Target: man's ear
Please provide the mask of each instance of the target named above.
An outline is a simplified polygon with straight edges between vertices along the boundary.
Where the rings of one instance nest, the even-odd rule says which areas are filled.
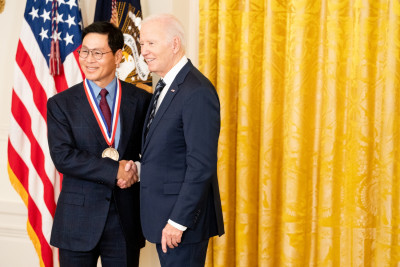
[[[173,39],[172,46],[173,44],[173,53],[177,54],[180,51],[181,47],[181,41],[179,37],[177,36],[176,35]]]
[[[117,66],[118,68],[119,66],[120,61],[121,63],[122,57],[122,50],[120,49],[118,50],[117,50],[114,56],[115,58],[115,63]]]

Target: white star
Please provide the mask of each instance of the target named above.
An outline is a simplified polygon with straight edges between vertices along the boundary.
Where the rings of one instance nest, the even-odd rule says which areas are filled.
[[[63,17],[64,14],[62,14],[60,15],[57,10],[56,15],[57,24],[61,22],[64,22]]]
[[[74,22],[75,17],[76,16],[72,17],[68,14],[68,19],[64,22],[67,23],[68,23],[70,29],[71,25],[76,25],[75,20]]]
[[[72,40],[73,36],[72,34],[71,37],[68,33],[67,31],[66,36],[63,40],[66,42],[66,47],[69,43],[74,44]]]
[[[46,6],[48,2],[52,2],[52,0],[46,0]]]
[[[63,0],[57,0],[57,1],[59,5],[60,6],[62,5],[60,4],[65,4],[65,1]]]
[[[34,9],[34,7],[32,7],[32,11],[28,14],[32,16],[32,20],[34,20],[34,19],[39,17],[38,14],[39,9]]]
[[[57,39],[61,41],[61,32],[56,32],[54,33],[53,33],[52,37],[54,40],[55,42]]]
[[[50,20],[50,11],[47,12],[44,8],[43,13],[43,14],[39,16],[43,18],[43,23],[47,22],[46,21],[46,20]]]
[[[65,3],[70,6],[70,9],[72,9],[72,7],[77,6],[76,3],[76,1],[74,0],[67,0],[69,1]]]
[[[43,39],[48,38],[47,34],[48,30],[44,30],[43,26],[41,29],[41,33],[39,34],[42,38],[41,39],[43,42]]]

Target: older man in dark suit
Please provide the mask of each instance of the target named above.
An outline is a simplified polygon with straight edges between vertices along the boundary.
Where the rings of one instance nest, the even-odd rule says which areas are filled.
[[[157,85],[146,117],[142,145],[141,172],[141,217],[144,236],[151,242],[155,243],[162,266],[204,266],[209,237],[222,234],[224,230],[217,176],[217,150],[220,125],[220,110],[219,101],[215,88],[207,78],[199,72],[185,56],[184,36],[183,27],[174,16],[163,14],[146,18],[141,25],[140,36],[141,52],[148,65],[150,71],[159,75],[161,79]]]
[[[135,168],[125,170],[127,160],[139,160],[141,137],[145,115],[151,95],[143,90],[117,79],[115,75],[116,69],[122,58],[123,34],[118,28],[107,22],[95,22],[84,29],[82,35],[83,41],[79,56],[79,61],[86,78],[84,82],[76,85],[50,98],[47,107],[48,138],[51,156],[56,167],[63,175],[62,187],[55,214],[50,243],[59,248],[61,267],[96,266],[100,255],[103,267],[112,266],[138,266],[140,248],[144,246],[144,240],[141,229],[139,211],[139,186]]]

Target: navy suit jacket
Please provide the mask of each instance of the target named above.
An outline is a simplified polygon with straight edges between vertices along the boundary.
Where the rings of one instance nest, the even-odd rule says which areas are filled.
[[[180,71],[171,85],[153,120],[146,139],[142,144],[141,175],[141,217],[143,232],[146,239],[154,243],[160,243],[162,230],[170,219],[189,228],[182,235],[182,243],[196,243],[216,235],[222,235],[224,231],[222,212],[217,177],[217,150],[220,127],[220,109],[218,96],[214,87],[209,80],[194,67],[190,61]],[[150,107],[146,117],[145,126],[149,117]]]
[[[121,190],[116,184],[116,179],[119,163],[110,159],[101,157],[102,151],[108,146],[102,134],[86,97],[82,82],[50,98],[47,104],[48,139],[51,157],[58,171],[63,173],[62,189],[59,197],[55,214],[51,236],[51,245],[61,248],[76,251],[88,251],[94,248],[100,239],[107,218],[111,197],[115,201],[127,244],[135,248],[144,247],[144,240],[141,229],[139,211],[139,183],[135,184],[130,188]],[[133,160],[139,160],[143,125],[151,94],[130,84],[121,81],[121,100],[120,113],[121,133],[118,148],[120,159]]]

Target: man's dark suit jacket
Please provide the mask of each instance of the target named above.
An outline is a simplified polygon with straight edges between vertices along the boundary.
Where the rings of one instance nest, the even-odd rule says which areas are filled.
[[[49,98],[47,105],[47,111],[48,138],[51,157],[58,171],[63,174],[62,190],[59,197],[55,214],[51,236],[51,245],[61,248],[76,251],[88,251],[94,248],[101,236],[106,220],[112,196],[116,204],[127,245],[138,249],[144,246],[144,240],[141,229],[139,211],[139,184],[135,184],[131,187],[123,190],[116,186],[116,179],[119,165],[117,161],[101,157],[102,151],[108,147],[95,118],[84,91],[83,82]],[[121,131],[118,149],[120,160],[139,160],[142,129],[151,94],[130,84],[121,81],[122,92],[121,97],[120,115]]]
[[[154,243],[161,243],[162,230],[169,219],[188,228],[183,234],[181,244],[190,243],[196,243],[207,239],[212,236],[224,234],[224,230],[222,213],[217,176],[217,150],[220,125],[220,111],[219,100],[214,87],[209,80],[196,69],[190,61],[180,71],[169,88],[151,124],[147,137],[142,145],[141,175],[141,217],[143,232],[146,239]],[[150,107],[146,117],[145,126],[149,117]]]

